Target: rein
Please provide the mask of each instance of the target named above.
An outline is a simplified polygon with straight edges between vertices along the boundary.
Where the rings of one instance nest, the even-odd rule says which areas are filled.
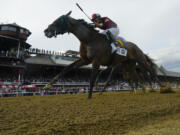
[[[94,27],[90,25],[82,19],[76,20],[78,21],[74,24],[71,24],[68,19],[68,17],[64,15],[65,16],[63,16],[60,18],[62,19],[57,21],[57,26],[60,27],[61,27],[61,29],[64,33],[67,32],[69,32],[67,33],[74,31],[72,30],[76,29],[76,27],[80,25],[84,25],[89,28],[97,32],[98,32],[98,31],[94,29]]]

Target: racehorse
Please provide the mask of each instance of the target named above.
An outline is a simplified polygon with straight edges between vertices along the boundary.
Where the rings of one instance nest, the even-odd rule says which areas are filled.
[[[116,55],[112,55],[111,50],[112,49],[110,45],[112,43],[102,34],[101,34],[90,25],[88,23],[81,19],[75,19],[71,17],[70,18],[71,11],[64,15],[63,15],[58,18],[44,30],[45,35],[49,38],[55,37],[60,34],[68,33],[72,33],[73,34],[79,39],[80,43],[80,58],[65,68],[50,81],[44,88],[44,89],[52,87],[52,84],[57,81],[60,77],[62,77],[68,72],[74,68],[78,68],[85,65],[92,64],[92,71],[90,79],[90,89],[88,94],[88,98],[92,98],[92,92],[93,88],[97,75],[98,75],[100,66],[110,66],[114,67],[111,69],[114,69],[119,66],[123,64],[124,61],[130,60],[138,62],[141,65],[147,70],[151,73],[151,70],[147,63],[146,59],[143,53],[134,43],[128,42],[125,43],[126,49],[128,50],[126,58],[125,56]]]

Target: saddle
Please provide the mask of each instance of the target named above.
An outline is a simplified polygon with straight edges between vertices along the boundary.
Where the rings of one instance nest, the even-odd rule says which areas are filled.
[[[115,38],[109,30],[106,34],[107,41],[108,39],[110,42],[115,44],[117,46],[115,47],[125,48],[124,43],[127,41],[125,39],[119,36],[118,36]]]
[[[124,48],[125,48],[124,43],[127,41],[122,37],[118,36],[116,39],[117,44],[118,42],[117,47]]]

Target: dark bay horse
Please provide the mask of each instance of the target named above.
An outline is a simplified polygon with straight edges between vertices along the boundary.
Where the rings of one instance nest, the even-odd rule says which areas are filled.
[[[92,98],[92,92],[93,88],[97,75],[98,75],[100,66],[106,66],[119,67],[116,65],[120,65],[127,60],[132,60],[136,61],[141,65],[147,70],[151,71],[146,61],[146,59],[142,51],[134,44],[130,42],[127,42],[125,46],[127,47],[128,52],[126,57],[118,55],[115,55],[115,57],[111,54],[111,50],[110,41],[107,40],[103,34],[101,34],[90,25],[83,20],[77,20],[71,17],[70,18],[71,11],[65,15],[61,16],[48,26],[48,28],[44,31],[46,36],[49,38],[55,37],[59,34],[70,33],[74,34],[80,41],[80,58],[65,68],[48,83],[44,88],[47,88],[52,87],[52,84],[57,81],[60,77],[62,77],[68,72],[74,68],[78,68],[85,65],[92,64],[92,72],[90,80],[90,88],[88,96],[88,98]]]

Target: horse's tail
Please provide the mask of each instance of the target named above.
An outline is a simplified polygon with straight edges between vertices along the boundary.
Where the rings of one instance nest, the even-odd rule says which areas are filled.
[[[151,68],[152,71],[154,75],[157,75],[157,71],[158,67],[157,64],[155,64],[154,60],[148,56],[149,55],[144,54],[147,61],[147,62]]]
[[[145,53],[145,57],[148,63],[148,65],[149,63],[151,68],[152,68],[153,75],[154,73],[153,77],[155,77],[157,82],[158,82],[161,87],[165,86],[160,82],[160,81],[157,76],[158,76],[157,72],[157,68],[158,69],[162,72],[165,77],[166,83],[167,81],[167,74],[163,71],[158,68],[157,64],[155,64],[153,59],[152,59],[147,55]]]

